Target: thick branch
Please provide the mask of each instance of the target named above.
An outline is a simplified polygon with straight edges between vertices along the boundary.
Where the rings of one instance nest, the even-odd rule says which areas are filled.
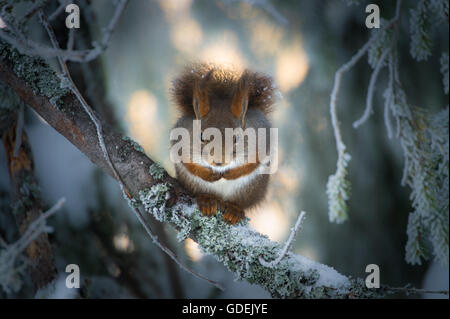
[[[7,159],[8,167],[11,183],[11,197],[13,204],[15,219],[21,235],[25,233],[31,224],[41,216],[43,206],[40,191],[33,170],[33,160],[30,147],[27,136],[25,132],[20,132],[21,139],[19,143],[16,128],[19,125],[17,120],[13,119],[10,123],[10,127],[2,131],[1,133]],[[30,243],[26,249],[26,253],[30,262],[29,267],[30,276],[36,290],[43,287],[52,281],[56,276],[56,270],[53,255],[47,234],[43,233]]]

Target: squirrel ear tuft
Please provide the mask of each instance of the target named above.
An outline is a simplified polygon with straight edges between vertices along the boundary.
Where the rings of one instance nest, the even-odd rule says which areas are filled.
[[[245,116],[248,108],[249,96],[249,85],[250,87],[249,78],[249,73],[246,69],[242,75],[239,80],[237,84],[236,91],[233,98],[231,106],[231,112],[235,118],[240,119],[242,127],[244,127],[245,121]]]
[[[210,109],[208,90],[208,82],[210,79],[214,70],[213,68],[205,75],[200,79],[195,79],[193,87],[193,107],[197,120],[202,118],[209,113]]]

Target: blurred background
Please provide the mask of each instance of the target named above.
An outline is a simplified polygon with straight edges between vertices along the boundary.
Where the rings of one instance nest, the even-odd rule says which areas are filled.
[[[374,113],[367,123],[355,130],[351,124],[363,114],[371,69],[365,58],[344,76],[338,103],[338,111],[344,140],[352,157],[348,176],[352,184],[352,196],[349,202],[349,220],[342,224],[329,223],[326,184],[329,176],[335,172],[337,155],[329,114],[329,102],[335,73],[368,39],[370,32],[365,26],[367,0],[355,5],[348,1],[284,1],[134,0],[129,3],[114,32],[109,48],[99,59],[88,65],[69,64],[75,80],[93,106],[114,125],[139,143],[150,157],[161,164],[173,175],[174,170],[169,158],[169,131],[179,115],[170,99],[171,81],[187,63],[200,60],[260,71],[272,76],[280,92],[280,98],[271,117],[274,126],[279,129],[279,169],[273,176],[266,202],[250,214],[251,226],[276,241],[283,242],[301,210],[307,211],[307,216],[293,246],[294,252],[333,267],[343,274],[355,277],[365,277],[366,264],[378,264],[382,283],[397,286],[411,285],[433,289],[448,289],[448,265],[429,263],[414,267],[405,262],[406,225],[412,208],[409,198],[410,188],[400,186],[403,164],[403,156],[397,139],[388,139],[383,117],[383,95],[387,77],[385,73],[380,74],[374,101]],[[171,263],[147,236],[122,198],[118,185],[96,167],[73,146],[27,108],[26,127],[35,160],[35,171],[45,200],[50,206],[64,195],[68,203],[49,221],[56,229],[50,236],[59,270],[63,272],[66,264],[79,264],[84,283],[81,296],[93,298],[270,298],[269,294],[257,286],[235,281],[232,275],[212,257],[203,255],[193,241],[176,242],[174,229],[159,225],[158,230],[185,263],[210,279],[222,282],[226,289],[222,292],[182,271]],[[427,62],[415,62],[409,52],[409,8],[415,6],[415,1],[404,1],[400,34],[400,74],[411,104],[433,110],[443,109],[449,102],[443,91],[439,59],[441,51],[448,51],[448,22],[434,33],[433,55]],[[115,11],[111,1],[97,0],[82,15],[81,28],[75,32],[75,46],[81,48],[91,45],[86,39],[96,39]],[[2,211],[10,215],[9,182],[3,147],[0,151],[0,194]],[[389,20],[395,12],[395,1],[369,1],[379,4],[381,16]],[[62,26],[56,35],[64,39],[63,14],[57,21]],[[0,226],[12,239],[16,234],[6,229],[4,221]],[[23,289],[17,296],[27,296],[27,289]],[[39,38],[41,31],[33,30]]]

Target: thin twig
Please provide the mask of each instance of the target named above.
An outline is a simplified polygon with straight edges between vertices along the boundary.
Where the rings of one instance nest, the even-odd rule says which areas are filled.
[[[345,145],[342,140],[336,109],[337,107],[337,97],[340,87],[343,74],[348,71],[363,57],[370,47],[373,42],[382,34],[382,30],[379,30],[375,35],[368,40],[348,62],[341,66],[335,74],[333,89],[331,94],[330,103],[330,110],[332,122],[336,143],[338,154],[342,154],[345,149]],[[398,0],[397,3],[396,15],[383,29],[387,29],[391,27],[399,20],[400,14],[400,10],[401,0]]]
[[[372,113],[373,109],[372,104],[373,106],[373,97],[375,89],[375,85],[378,77],[379,72],[384,65],[385,60],[391,49],[387,47],[383,52],[379,59],[375,68],[371,76],[369,83],[368,92],[366,102],[366,107],[364,112],[361,118],[353,123],[353,128],[357,128],[365,122],[366,122]]]
[[[107,150],[103,136],[102,129],[102,125],[99,119],[95,115],[93,111],[84,98],[74,83],[70,75],[67,65],[62,57],[58,57],[58,61],[60,65],[63,77],[66,77],[68,87],[77,98],[85,111],[89,116],[95,126],[100,147],[104,157],[114,176],[118,182],[123,195],[130,200],[133,199],[131,194],[115,167]],[[221,290],[224,290],[223,286],[219,283],[211,280],[195,272],[184,265],[171,250],[158,241],[158,237],[153,232],[141,213],[136,207],[131,207],[137,218],[144,228],[155,244],[173,260],[177,264],[184,270],[198,278],[206,281],[212,284]],[[47,31],[47,32],[54,47],[59,49],[59,45],[49,22],[41,10],[39,13],[41,21]]]
[[[449,291],[447,290],[430,290],[414,288],[408,285],[404,287],[386,287],[387,290],[393,291],[397,291],[405,293],[406,295],[413,294],[422,294],[420,293],[436,294],[449,295]]]
[[[394,28],[394,33],[392,39],[391,45],[391,49],[388,62],[388,68],[389,76],[387,92],[387,96],[385,96],[385,100],[384,119],[389,139],[391,139],[393,135],[393,130],[390,115],[390,113],[394,99],[394,95],[395,91],[394,84],[395,72],[394,70],[396,61],[395,56],[396,48],[401,20],[400,10],[401,8],[401,0],[397,2],[395,18],[398,20]],[[397,137],[400,132],[400,122],[398,117],[396,117],[397,127]]]
[[[74,37],[75,31],[74,33],[75,29],[74,28],[70,28],[72,29],[69,29],[69,31],[67,43],[67,50],[68,50],[72,51],[74,46]]]
[[[20,20],[19,25],[26,23],[29,19],[30,19],[41,9],[46,5],[47,5],[48,0],[40,2],[39,1],[30,8]]]
[[[346,146],[343,142],[339,123],[337,115],[337,98],[340,88],[343,74],[348,71],[367,53],[373,42],[377,40],[384,31],[396,24],[400,21],[400,12],[401,0],[397,0],[396,14],[388,23],[365,43],[350,60],[339,68],[335,74],[333,87],[330,99],[330,112],[334,136],[335,138],[338,156],[337,163],[337,168],[335,174],[331,175],[327,184],[327,191],[330,195],[334,193],[329,188],[337,186],[341,193],[338,200],[344,202],[339,204],[342,206],[341,213],[346,217],[346,211],[345,202],[348,198],[348,194],[343,193],[341,189],[349,188],[350,183],[346,179],[346,167],[351,155],[346,153]],[[370,100],[369,108],[368,110],[370,115],[373,85],[371,90],[369,92],[368,100]],[[372,78],[372,82],[375,83],[378,70]],[[330,221],[336,220],[332,216],[332,210],[330,210]],[[330,208],[333,198],[329,196],[329,202]],[[336,219],[341,221],[346,218]]]
[[[52,21],[63,12],[68,3],[68,1],[60,1],[60,4],[54,12],[50,15],[49,14],[48,20],[51,21]]]
[[[121,0],[118,4],[111,20],[108,25],[103,31],[102,39],[100,44],[94,44],[94,48],[87,50],[79,50],[63,49],[42,45],[30,39],[26,38],[11,25],[8,25],[4,28],[12,33],[7,32],[4,30],[0,29],[0,37],[8,43],[12,45],[22,53],[31,56],[37,56],[45,58],[60,57],[64,58],[67,61],[78,62],[82,63],[89,62],[95,59],[107,48],[112,34],[129,0]],[[38,12],[43,9],[39,8]]]
[[[398,34],[399,29],[400,19],[401,0],[397,0],[396,7],[395,15],[391,22],[395,23],[394,28],[394,34],[392,38],[390,47],[386,48],[381,55],[373,72],[370,79],[369,84],[368,92],[366,102],[366,108],[361,118],[353,123],[353,127],[357,128],[365,122],[369,118],[372,113],[373,109],[373,97],[375,86],[378,76],[379,72],[384,65],[384,62],[389,52],[393,52],[394,47],[397,40]],[[391,75],[389,78],[389,86],[388,96],[386,97],[385,110],[385,121],[388,128],[388,134],[389,138],[393,135],[388,124],[389,109],[388,106],[390,105],[392,96],[392,86]]]
[[[45,221],[52,215],[58,211],[65,203],[65,198],[61,198],[56,204],[47,211],[41,215],[34,221],[30,224],[25,232],[19,240],[13,244],[12,243],[13,248],[11,251],[16,253],[16,255],[20,253],[33,241],[43,232],[48,232],[52,231],[52,228],[45,225]]]
[[[392,48],[391,51],[389,55],[388,64],[388,69],[389,73],[388,80],[388,87],[385,94],[384,120],[388,135],[388,138],[391,139],[393,135],[393,129],[391,120],[390,115],[391,107],[394,96],[394,87],[393,89],[394,81],[393,67],[392,65],[394,62],[393,63],[394,55]]]
[[[0,29],[0,37],[15,48],[21,53],[30,56],[38,56],[43,58],[64,57],[69,61],[78,62],[84,62],[84,57],[88,55],[91,50],[83,50],[71,51],[59,49],[55,49],[47,46],[42,45],[30,39],[22,39],[17,37],[18,35],[13,32],[9,33],[4,30],[12,30],[8,24],[4,29]],[[12,37],[11,33],[14,35]]]
[[[30,243],[43,233],[48,233],[53,230],[51,227],[46,225],[46,220],[57,211],[61,208],[65,201],[63,197],[51,208],[40,216],[28,226],[26,230],[19,240],[9,245],[8,245],[2,240],[0,240],[1,247],[3,245],[5,250],[1,251],[0,258],[0,288],[3,288],[8,294],[10,291],[9,287],[10,285],[11,277],[20,272],[25,268],[29,261],[26,257],[20,254],[27,248]],[[18,258],[23,263],[19,266],[14,266]]]
[[[263,266],[267,267],[272,268],[278,264],[285,256],[286,254],[289,250],[295,237],[299,230],[304,219],[305,213],[303,210],[299,215],[295,224],[293,228],[291,228],[291,232],[279,256],[274,260],[270,262],[265,261],[262,257],[262,256],[259,257],[259,261]]]
[[[24,122],[24,107],[23,103],[20,103],[20,107],[19,108],[17,121],[15,133],[16,137],[13,155],[15,159],[18,155],[19,150],[22,143],[22,137]]]

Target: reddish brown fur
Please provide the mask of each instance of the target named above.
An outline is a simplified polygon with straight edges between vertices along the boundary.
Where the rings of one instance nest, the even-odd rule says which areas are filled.
[[[206,181],[211,182],[216,181],[222,178],[222,174],[217,173],[215,172],[210,168],[202,166],[197,164],[191,163],[183,163],[183,164],[190,173],[201,178]]]
[[[194,115],[194,111],[192,105],[194,90],[194,85],[203,79],[209,72],[213,70],[211,75],[205,84],[208,88],[210,94],[222,99],[230,99],[236,91],[237,85],[242,73],[235,70],[226,68],[212,64],[202,63],[197,63],[187,67],[173,82],[172,97],[177,106],[184,115]],[[271,78],[265,75],[247,70],[248,78],[249,97],[248,108],[258,108],[266,115],[271,112],[273,103],[275,102],[274,93],[274,89]]]
[[[228,69],[211,64],[194,64],[186,69],[173,83],[172,96],[175,103],[181,112],[181,116],[174,126],[187,128],[192,135],[192,121],[197,118],[202,120],[202,128],[207,127],[218,128],[223,133],[224,128],[271,128],[267,116],[274,102],[274,89],[270,77],[247,70],[243,72]],[[218,208],[224,212],[223,219],[233,225],[245,216],[244,210],[254,207],[264,199],[269,181],[269,175],[263,174],[256,174],[250,182],[231,195],[225,197],[216,190],[210,190],[190,178],[193,174],[204,181],[214,183],[222,178],[233,181],[250,174],[260,166],[258,159],[256,163],[247,163],[220,173],[211,168],[190,162],[186,162],[175,165],[177,177],[181,183],[196,197],[198,206],[202,213],[208,216],[214,215]]]
[[[223,173],[214,172],[211,168],[205,167],[197,164],[191,163],[182,163],[190,173],[204,180],[209,182],[213,182],[218,180],[222,177],[228,180],[236,179],[247,175],[253,172],[259,165],[259,163],[248,163],[238,167],[233,168]]]
[[[247,175],[253,172],[259,165],[259,163],[248,163],[241,166],[234,168],[233,168],[228,171],[227,171],[222,175],[224,179],[231,180],[236,179]]]

